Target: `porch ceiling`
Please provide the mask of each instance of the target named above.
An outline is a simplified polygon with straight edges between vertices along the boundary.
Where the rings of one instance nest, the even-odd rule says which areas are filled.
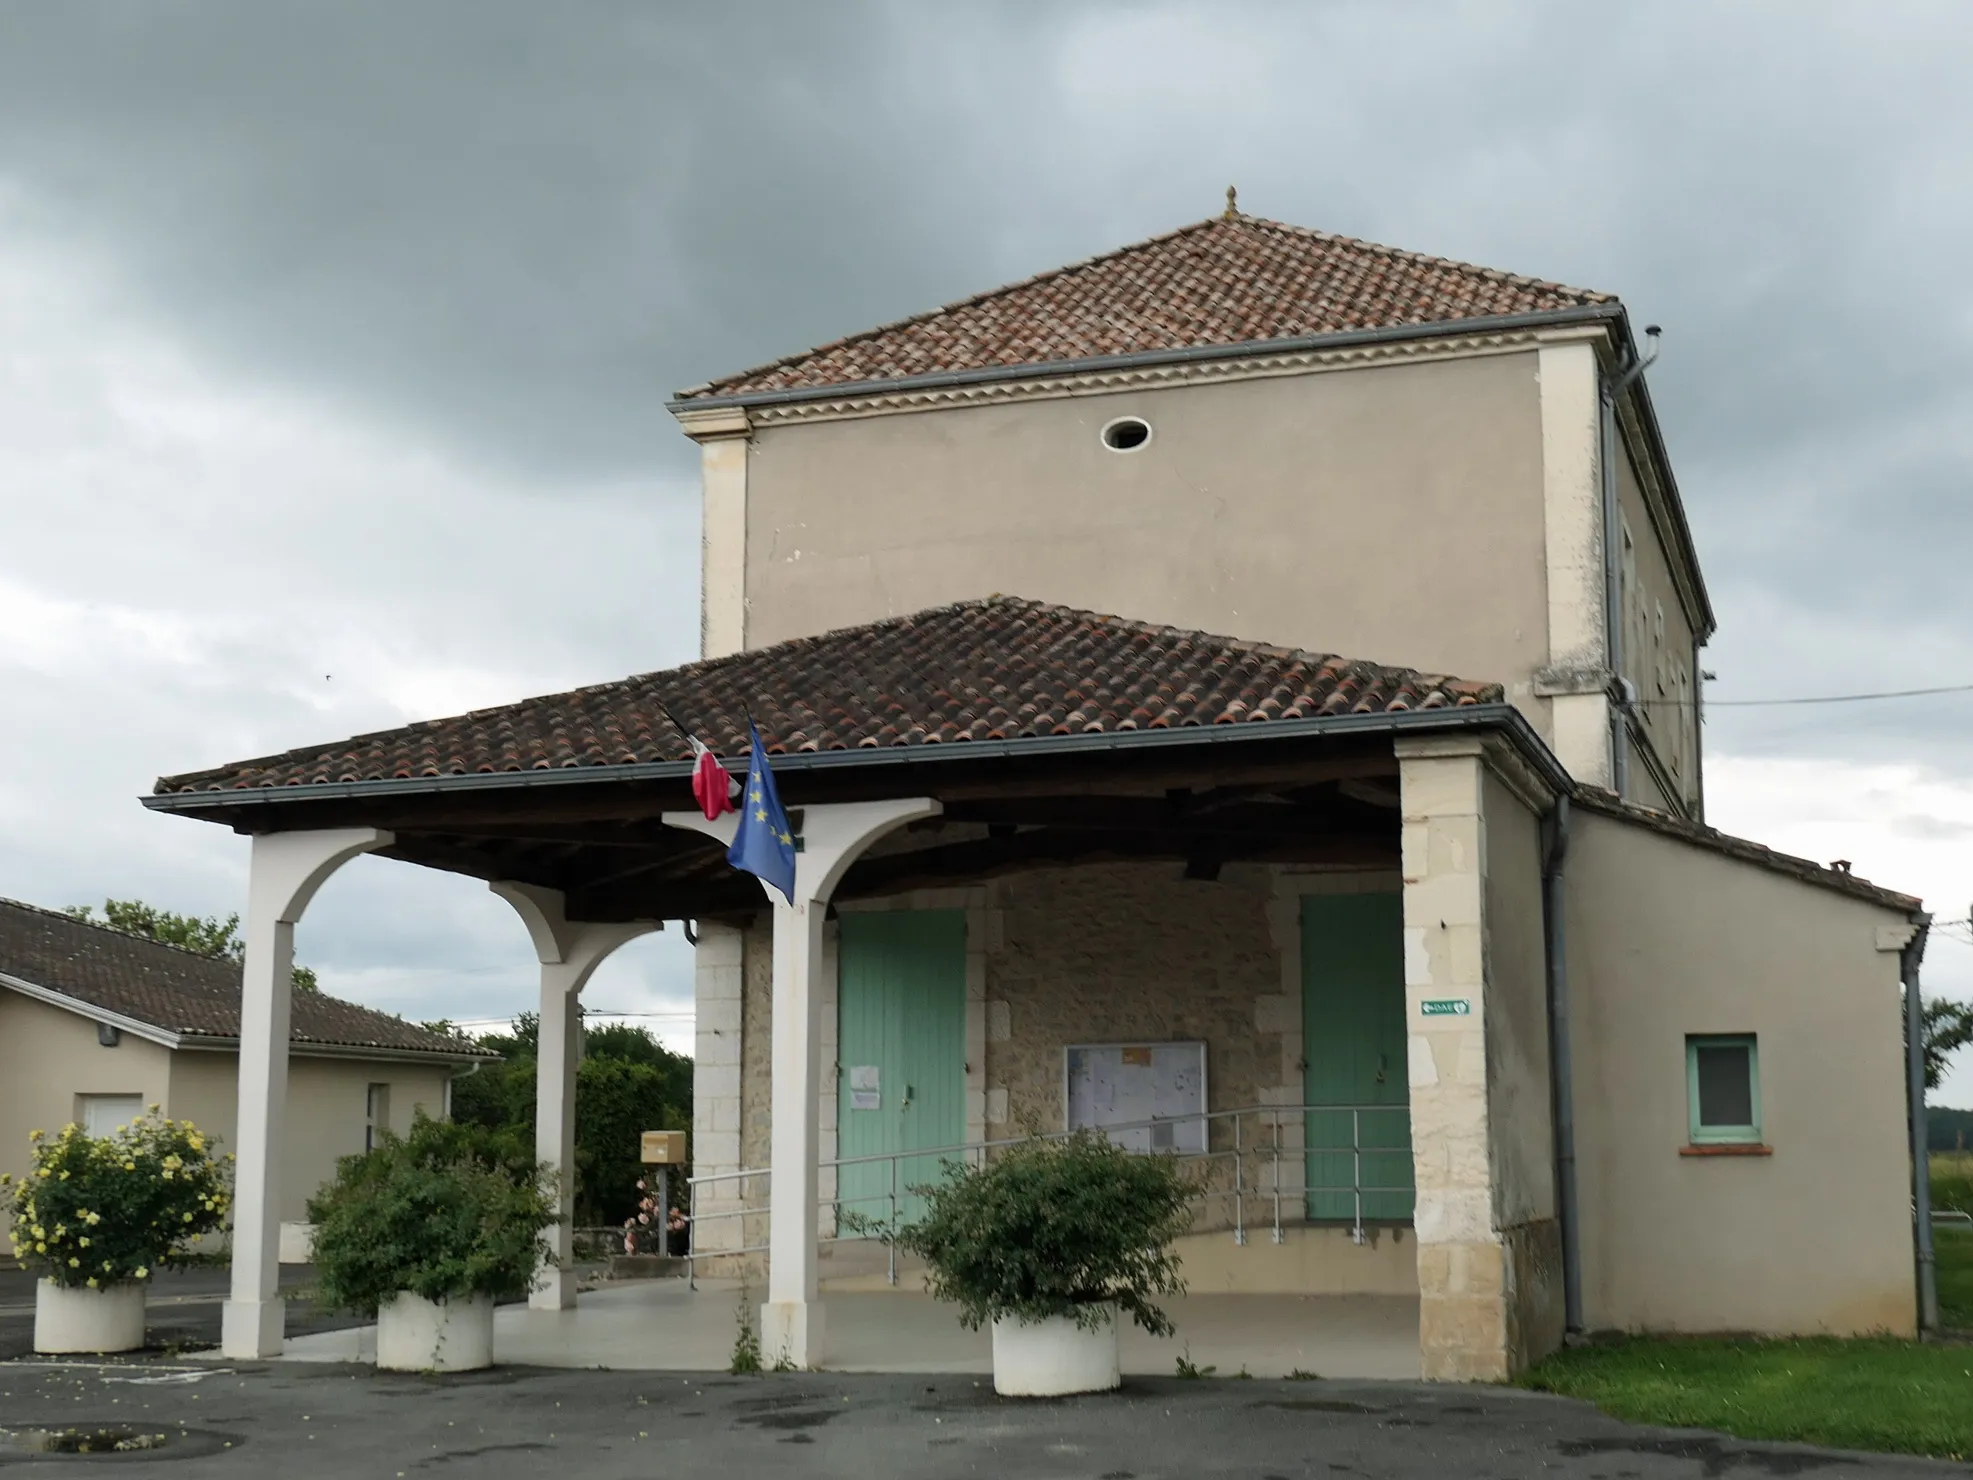
[[[1397,768],[1388,735],[1317,741],[1285,737],[1280,741],[1127,752],[956,758],[949,751],[933,760],[809,771],[790,767],[779,776],[783,799],[797,819],[805,806],[899,796],[935,796],[945,815],[914,826],[852,867],[835,896],[850,899],[954,885],[1026,870],[1128,860],[1181,861],[1193,877],[1211,879],[1224,863],[1259,862],[1341,866],[1392,866],[1398,854]],[[271,796],[251,807],[214,795],[209,816],[245,832],[356,826],[385,827],[395,838],[382,856],[487,880],[513,880],[563,890],[571,919],[604,920],[744,917],[764,906],[759,884],[726,864],[723,850],[704,835],[663,826],[659,814],[693,806],[683,777],[441,793],[383,788],[358,796]]]

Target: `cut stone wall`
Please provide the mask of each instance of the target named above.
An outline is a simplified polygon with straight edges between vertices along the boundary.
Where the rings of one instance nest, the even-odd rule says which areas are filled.
[[[1542,1048],[1538,860],[1529,813],[1516,790],[1500,784],[1514,770],[1505,756],[1494,760],[1504,775],[1492,774],[1487,750],[1476,737],[1436,737],[1400,742],[1406,980],[1419,1268],[1421,1372],[1427,1380],[1500,1381],[1516,1373],[1561,1340],[1560,1245],[1553,1213],[1553,1176],[1546,1168],[1545,1053]],[[1464,1003],[1464,1010],[1425,1013],[1427,1002]]]

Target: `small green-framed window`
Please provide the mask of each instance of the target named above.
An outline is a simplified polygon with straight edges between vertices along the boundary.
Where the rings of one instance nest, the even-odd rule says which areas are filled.
[[[1690,1143],[1696,1145],[1719,1144],[1758,1144],[1762,1141],[1758,1053],[1756,1035],[1687,1036],[1686,1049]]]

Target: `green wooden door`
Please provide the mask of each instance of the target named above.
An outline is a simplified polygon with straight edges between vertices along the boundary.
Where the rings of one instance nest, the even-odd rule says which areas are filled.
[[[839,935],[838,1155],[844,1158],[953,1147],[965,1140],[965,915],[957,910],[844,914]],[[892,1164],[878,1162],[842,1168],[838,1187],[843,1209],[874,1220],[887,1220],[891,1213]],[[900,1214],[908,1221],[922,1209],[922,1200],[905,1194],[908,1187],[937,1180],[942,1175],[942,1157],[903,1157],[895,1164]]]
[[[1389,894],[1304,896],[1301,915],[1304,1045],[1304,1104],[1399,1107],[1385,1110],[1311,1112],[1306,1118],[1308,1217],[1343,1221],[1355,1217],[1354,1187],[1359,1167],[1365,1220],[1410,1221],[1414,1203],[1406,1046],[1401,895]]]

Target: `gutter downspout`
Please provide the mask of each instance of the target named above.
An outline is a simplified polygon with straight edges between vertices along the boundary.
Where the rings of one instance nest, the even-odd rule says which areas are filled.
[[[1904,985],[1908,1107],[1911,1142],[1919,1335],[1938,1331],[1939,1319],[1935,1255],[1929,1181],[1929,1149],[1925,1102],[1924,1025],[1919,973],[1931,921],[1929,913],[1913,916],[1917,931],[1900,954],[1901,977]]]
[[[1703,824],[1705,820],[1704,789],[1704,695],[1705,673],[1701,656],[1703,649],[1701,640],[1695,636],[1692,645],[1691,675],[1693,712],[1691,716],[1693,743],[1693,776],[1691,782],[1693,792],[1695,820]]]
[[[1554,1143],[1558,1219],[1563,1265],[1565,1342],[1580,1338],[1584,1328],[1573,1106],[1573,1072],[1566,951],[1564,877],[1571,817],[1569,797],[1561,793],[1543,824],[1545,846],[1542,875],[1552,1127]]]
[[[1617,447],[1616,382],[1606,375],[1602,384],[1599,464],[1601,477],[1606,653],[1609,670],[1611,771],[1613,791],[1621,798],[1629,797],[1629,758],[1627,706],[1623,675],[1623,622],[1621,583],[1621,519],[1615,461]]]

